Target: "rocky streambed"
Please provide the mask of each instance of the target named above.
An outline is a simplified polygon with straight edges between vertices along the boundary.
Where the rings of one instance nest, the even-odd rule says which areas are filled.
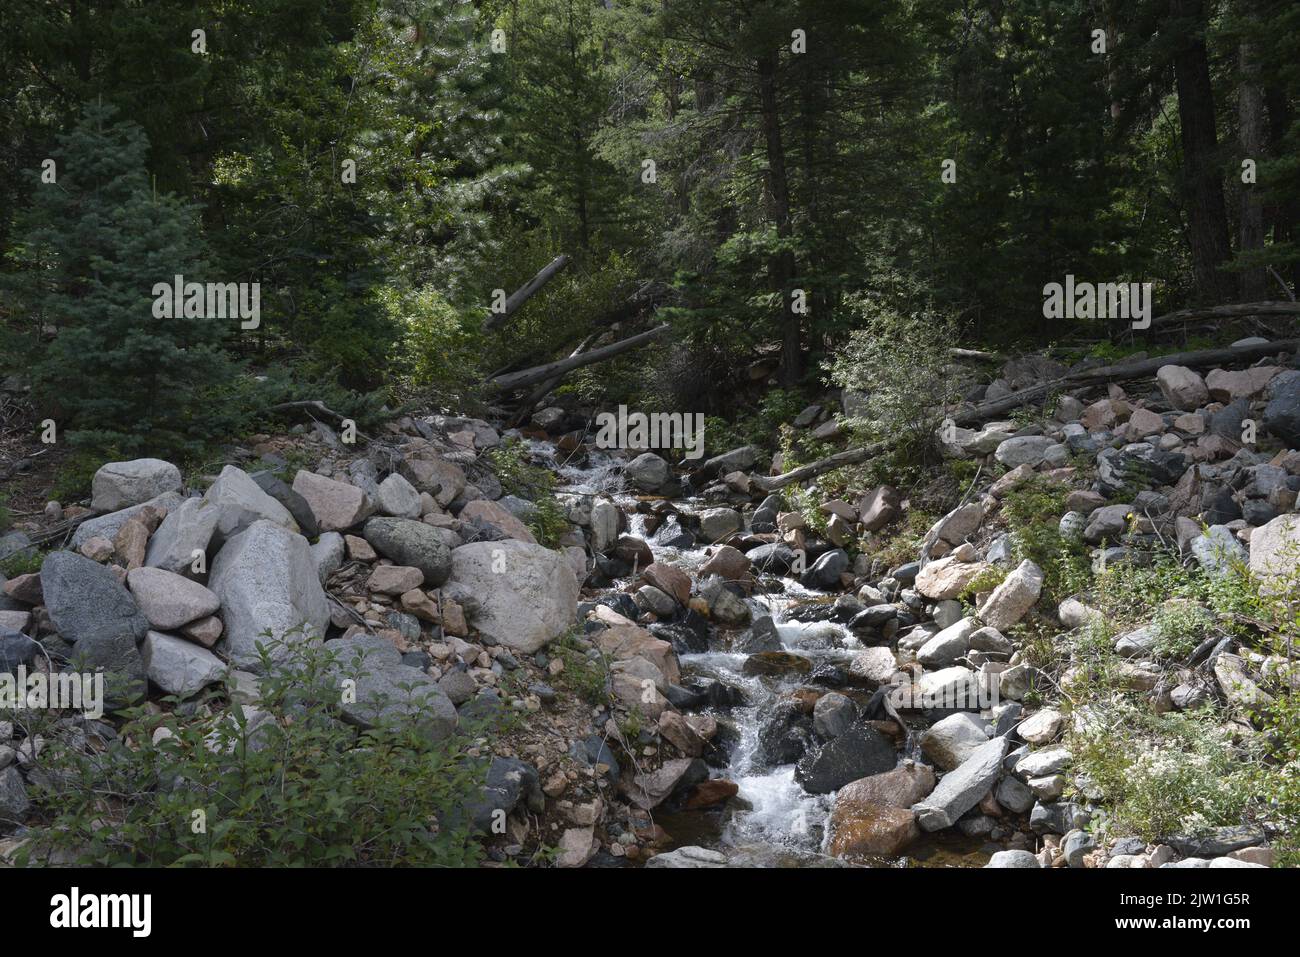
[[[922,760],[921,737],[936,715],[920,713],[904,717],[901,731],[882,701],[898,665],[880,626],[895,621],[889,632],[918,623],[921,616],[883,600],[874,606],[842,591],[840,553],[828,544],[801,573],[793,550],[762,538],[779,496],[759,507],[750,528],[738,527],[720,543],[709,541],[718,505],[693,492],[689,482],[672,498],[640,494],[625,481],[622,461],[600,452],[566,454],[536,439],[530,443],[534,459],[557,472],[559,498],[597,496],[612,502],[626,519],[621,536],[624,555],[645,542],[641,565],[598,559],[589,583],[605,581],[586,597],[634,620],[652,619],[647,630],[673,643],[680,664],[681,684],[668,689],[668,702],[684,713],[706,716],[717,723],[717,733],[703,753],[712,779],[735,788],[730,799],[699,810],[670,805],[656,808],[653,819],[667,834],[660,863],[796,866],[843,865],[847,859],[875,866],[983,866],[1000,847],[989,843],[988,834],[917,833],[910,810],[896,821],[873,823],[865,840],[855,840],[852,826],[829,827],[838,790],[873,774],[890,793],[881,796],[909,804],[934,788],[934,775]],[[681,604],[647,578],[665,584],[675,568],[699,594]]]

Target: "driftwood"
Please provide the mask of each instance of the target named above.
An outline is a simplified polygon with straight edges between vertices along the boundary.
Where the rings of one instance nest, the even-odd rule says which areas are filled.
[[[976,425],[1047,396],[1064,388],[1130,380],[1149,376],[1165,365],[1200,367],[1254,360],[1275,353],[1293,351],[1300,347],[1300,339],[1289,339],[1248,347],[1198,350],[1118,363],[1079,371],[1020,391],[1001,399],[980,403],[950,416],[954,424],[960,426]],[[862,462],[888,452],[894,445],[895,441],[886,440],[843,451],[776,476],[755,476],[752,483],[762,491],[773,491],[793,483],[805,481],[841,467]]]
[[[486,385],[489,390],[501,392],[522,388],[560,376],[576,368],[603,361],[640,346],[656,338],[669,329],[669,325],[665,323],[646,331],[614,343],[560,360],[502,375],[489,380]]]
[[[1152,328],[1179,322],[1246,317],[1258,315],[1300,315],[1300,303],[1292,301],[1263,301],[1250,303],[1226,305],[1211,307],[1196,307],[1180,310],[1156,317],[1151,320]]]
[[[483,326],[485,330],[490,331],[501,325],[529,299],[557,274],[569,264],[570,260],[566,254],[561,254],[545,266],[532,278],[507,298],[502,313],[490,313]]]

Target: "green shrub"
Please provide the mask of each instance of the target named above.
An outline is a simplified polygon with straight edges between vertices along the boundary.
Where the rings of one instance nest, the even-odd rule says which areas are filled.
[[[102,750],[85,746],[79,735],[46,731],[33,798],[42,825],[22,854],[38,861],[45,850],[96,866],[331,866],[376,865],[463,866],[477,862],[482,849],[471,837],[467,811],[481,795],[484,766],[467,754],[468,739],[461,734],[434,744],[407,726],[361,731],[337,719],[336,653],[305,642],[270,642],[262,649],[265,674],[257,707],[271,717],[253,727],[254,709],[237,705],[183,718],[180,711],[154,714],[143,708],[127,713],[125,727]],[[213,694],[202,704],[217,705]]]
[[[1090,567],[1083,544],[1061,537],[1059,530],[1059,518],[1065,511],[1066,488],[1041,476],[1035,475],[1007,493],[1002,502],[1002,510],[1010,529],[1012,552],[1016,562],[1031,560],[1042,569],[1044,577],[1042,602],[1049,608],[1086,586],[1090,578]]]

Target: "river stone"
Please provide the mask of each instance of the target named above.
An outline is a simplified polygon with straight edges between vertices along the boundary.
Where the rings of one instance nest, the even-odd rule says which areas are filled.
[[[722,507],[704,510],[700,515],[700,527],[704,540],[710,543],[716,542],[740,530],[743,524],[740,514],[735,509]]]
[[[363,529],[363,537],[380,554],[398,564],[417,568],[425,575],[425,585],[435,587],[446,582],[451,572],[451,550],[444,538],[443,531],[421,521],[389,517],[376,517],[367,521]],[[478,544],[504,548],[508,542]]]
[[[917,660],[926,667],[939,668],[953,665],[969,651],[969,637],[979,629],[979,624],[974,618],[965,618],[942,630],[929,639],[917,652]]]
[[[293,533],[299,531],[299,526],[288,509],[265,491],[243,470],[227,465],[204,495],[204,502],[218,510],[215,536],[225,540],[239,534],[261,520],[269,521]]]
[[[754,620],[750,627],[733,641],[731,648],[733,652],[747,655],[762,652],[782,650],[782,644],[778,629],[770,616],[763,616]]]
[[[796,764],[795,779],[809,793],[822,794],[837,790],[852,781],[892,769],[897,764],[897,755],[893,739],[869,724],[860,723],[813,752],[806,755]]]
[[[184,499],[178,492],[169,491],[146,502],[87,520],[81,523],[74,532],[70,542],[71,549],[78,549],[90,539],[98,537],[113,541],[122,527],[133,518],[142,517],[147,509],[153,509],[159,512],[168,512],[182,503]]]
[[[1058,747],[1030,753],[1020,758],[1015,767],[1016,774],[1023,778],[1036,778],[1053,775],[1061,771],[1068,766],[1072,759],[1072,753],[1064,747]]]
[[[990,858],[984,868],[1001,869],[1036,869],[1042,867],[1036,855],[1028,850],[1007,850],[995,852]]]
[[[1268,395],[1269,399],[1263,414],[1263,424],[1268,431],[1283,441],[1288,448],[1300,448],[1300,371],[1288,370],[1280,374],[1269,383]]]
[[[1250,571],[1262,580],[1269,591],[1285,590],[1294,578],[1300,561],[1300,514],[1291,513],[1277,517],[1253,532],[1250,540],[1249,563]]]
[[[923,733],[920,740],[922,753],[939,768],[945,771],[951,771],[957,768],[973,755],[977,750],[989,741],[989,736],[985,729],[985,723],[977,717],[965,712],[959,712],[948,716],[937,722]]]
[[[508,647],[531,655],[574,624],[580,584],[564,556],[539,545],[510,540],[467,544],[451,551],[451,578],[479,600],[479,608],[473,616],[473,624],[480,633]]]
[[[1017,732],[1018,736],[1027,743],[1037,746],[1048,744],[1059,736],[1064,726],[1065,719],[1061,712],[1050,708],[1044,708],[1027,718],[1018,725]]]
[[[133,646],[142,640],[148,629],[148,622],[134,598],[109,569],[80,555],[65,551],[56,551],[47,555],[43,562],[40,575],[45,604],[54,628],[65,641],[72,643],[107,640],[119,635],[128,635]]]
[[[1030,787],[1013,776],[1008,775],[1002,778],[995,789],[995,798],[999,805],[1015,813],[1025,813],[1031,809],[1035,801],[1035,792]]]
[[[689,869],[694,868],[727,868],[727,858],[721,852],[697,846],[685,846],[669,852],[658,854],[645,863],[645,868]]]
[[[141,647],[141,653],[147,676],[151,682],[168,694],[185,697],[196,693],[208,685],[222,681],[228,672],[228,666],[209,651],[189,641],[155,631],[149,631]]]
[[[400,467],[403,475],[420,491],[426,491],[432,495],[439,506],[446,507],[459,496],[466,486],[466,476],[458,464],[444,457],[432,446],[419,440],[412,440]]]
[[[384,516],[415,519],[420,517],[422,513],[420,494],[408,480],[394,472],[377,485],[375,492],[375,504],[378,511]]]
[[[914,813],[908,808],[893,807],[885,804],[855,804],[851,814],[847,810],[838,816],[833,812],[830,826],[831,834],[829,850],[831,856],[848,859],[878,856],[897,856],[920,836]],[[842,806],[837,801],[836,812]]]
[[[997,446],[994,456],[999,463],[1010,468],[1025,465],[1035,467],[1044,461],[1048,449],[1057,444],[1055,440],[1047,436],[1023,436],[1006,439]]]
[[[479,499],[466,503],[459,515],[460,520],[478,525],[483,524],[497,528],[505,537],[537,545],[536,539],[526,525],[498,503],[485,499]],[[593,522],[595,513],[593,509]]]
[[[19,631],[0,626],[0,674],[13,673],[21,665],[31,665],[40,650],[40,644]],[[0,735],[0,744],[4,744],[7,738]]]
[[[160,568],[141,567],[131,570],[127,576],[127,583],[140,609],[153,628],[164,631],[177,629],[198,619],[214,614],[220,607],[220,601],[214,593],[199,583]]]
[[[318,541],[310,546],[310,555],[320,581],[323,587],[331,575],[342,567],[345,554],[345,539],[339,532],[326,532],[319,537]]]
[[[402,663],[401,655],[391,643],[375,635],[362,634],[328,642],[324,647],[337,655],[331,670],[339,680],[352,679],[355,683],[355,696],[343,696],[341,710],[345,720],[362,728],[374,728],[382,725],[415,730],[430,741],[439,741],[452,734],[458,723],[457,712],[447,695],[429,675]]]
[[[130,461],[106,463],[98,469],[92,480],[92,510],[105,513],[144,503],[165,493],[179,491],[183,485],[179,469],[171,463],[155,458],[142,458]]]
[[[708,768],[700,758],[678,758],[665,761],[658,769],[648,772],[640,772],[631,777],[622,778],[622,787],[632,803],[643,810],[649,811],[667,799],[678,787],[697,783],[708,778]]]
[[[17,767],[12,766],[0,769],[0,834],[6,834],[21,825],[30,807],[30,803],[22,777]]]
[[[291,488],[307,501],[321,531],[344,531],[361,522],[371,511],[371,505],[365,493],[357,486],[328,478],[306,470],[298,470]]]
[[[699,576],[718,575],[727,582],[746,583],[753,581],[749,571],[751,562],[740,550],[728,545],[716,547],[712,555],[699,569]]]
[[[670,467],[667,461],[653,452],[646,452],[629,461],[624,468],[624,476],[636,488],[645,492],[657,492],[670,478]]]
[[[642,576],[645,581],[671,596],[681,605],[686,606],[690,600],[691,584],[690,576],[680,568],[664,563],[654,562],[642,569]]]
[[[897,661],[893,652],[888,646],[874,646],[857,653],[850,662],[849,669],[851,678],[873,688],[888,684],[898,669]]]
[[[754,468],[760,457],[760,452],[755,446],[747,445],[706,460],[700,467],[699,471],[705,475],[723,475],[736,471],[746,472]]]
[[[845,695],[835,692],[830,692],[819,697],[813,709],[813,722],[814,732],[823,739],[830,739],[838,737],[849,729],[857,718],[857,709],[853,701]]]
[[[606,554],[618,541],[622,515],[616,504],[606,499],[599,499],[592,506],[589,520],[590,536],[590,544],[593,552],[597,554]],[[514,537],[523,539],[523,536],[515,535]]]
[[[977,561],[963,561],[954,554],[928,563],[918,574],[915,587],[925,597],[938,601],[958,598],[966,589],[968,585],[989,568],[985,563]]]
[[[329,606],[305,538],[272,521],[258,520],[226,542],[213,561],[209,585],[221,602],[225,628],[222,646],[234,667],[253,671],[261,666],[256,643],[284,639],[293,629],[303,628],[287,640],[301,640],[307,636],[322,637],[330,619]]]
[[[837,588],[840,584],[840,577],[849,568],[849,559],[844,549],[836,548],[820,556],[800,577],[800,582],[804,587],[825,590]]]
[[[943,776],[935,790],[925,799],[912,807],[922,831],[934,831],[952,826],[961,816],[979,803],[995,784],[999,776],[1007,745],[1007,737],[1001,736],[988,741],[979,747],[956,769]]]
[[[198,553],[205,554],[216,529],[219,511],[204,500],[197,498],[187,498],[176,507],[170,510],[149,540],[145,561],[145,565],[181,575],[190,574]]]
[[[1025,560],[998,585],[980,610],[980,618],[989,626],[1004,632],[1019,622],[1036,602],[1041,594],[1044,577],[1042,570],[1033,561]]]

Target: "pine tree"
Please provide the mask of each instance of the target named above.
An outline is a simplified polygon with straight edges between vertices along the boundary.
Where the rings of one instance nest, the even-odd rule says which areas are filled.
[[[13,257],[16,271],[9,284],[37,334],[52,341],[35,351],[31,371],[35,401],[73,444],[121,454],[170,454],[193,451],[228,422],[230,412],[217,398],[233,371],[221,342],[238,321],[206,318],[159,318],[154,315],[154,286],[182,274],[189,283],[217,280],[207,274],[197,208],[169,195],[154,195],[145,163],[150,143],[137,123],[115,120],[116,107],[92,101],[71,131],[59,138],[54,182],[43,182],[40,171],[31,174],[37,183],[30,205],[19,220]]]

